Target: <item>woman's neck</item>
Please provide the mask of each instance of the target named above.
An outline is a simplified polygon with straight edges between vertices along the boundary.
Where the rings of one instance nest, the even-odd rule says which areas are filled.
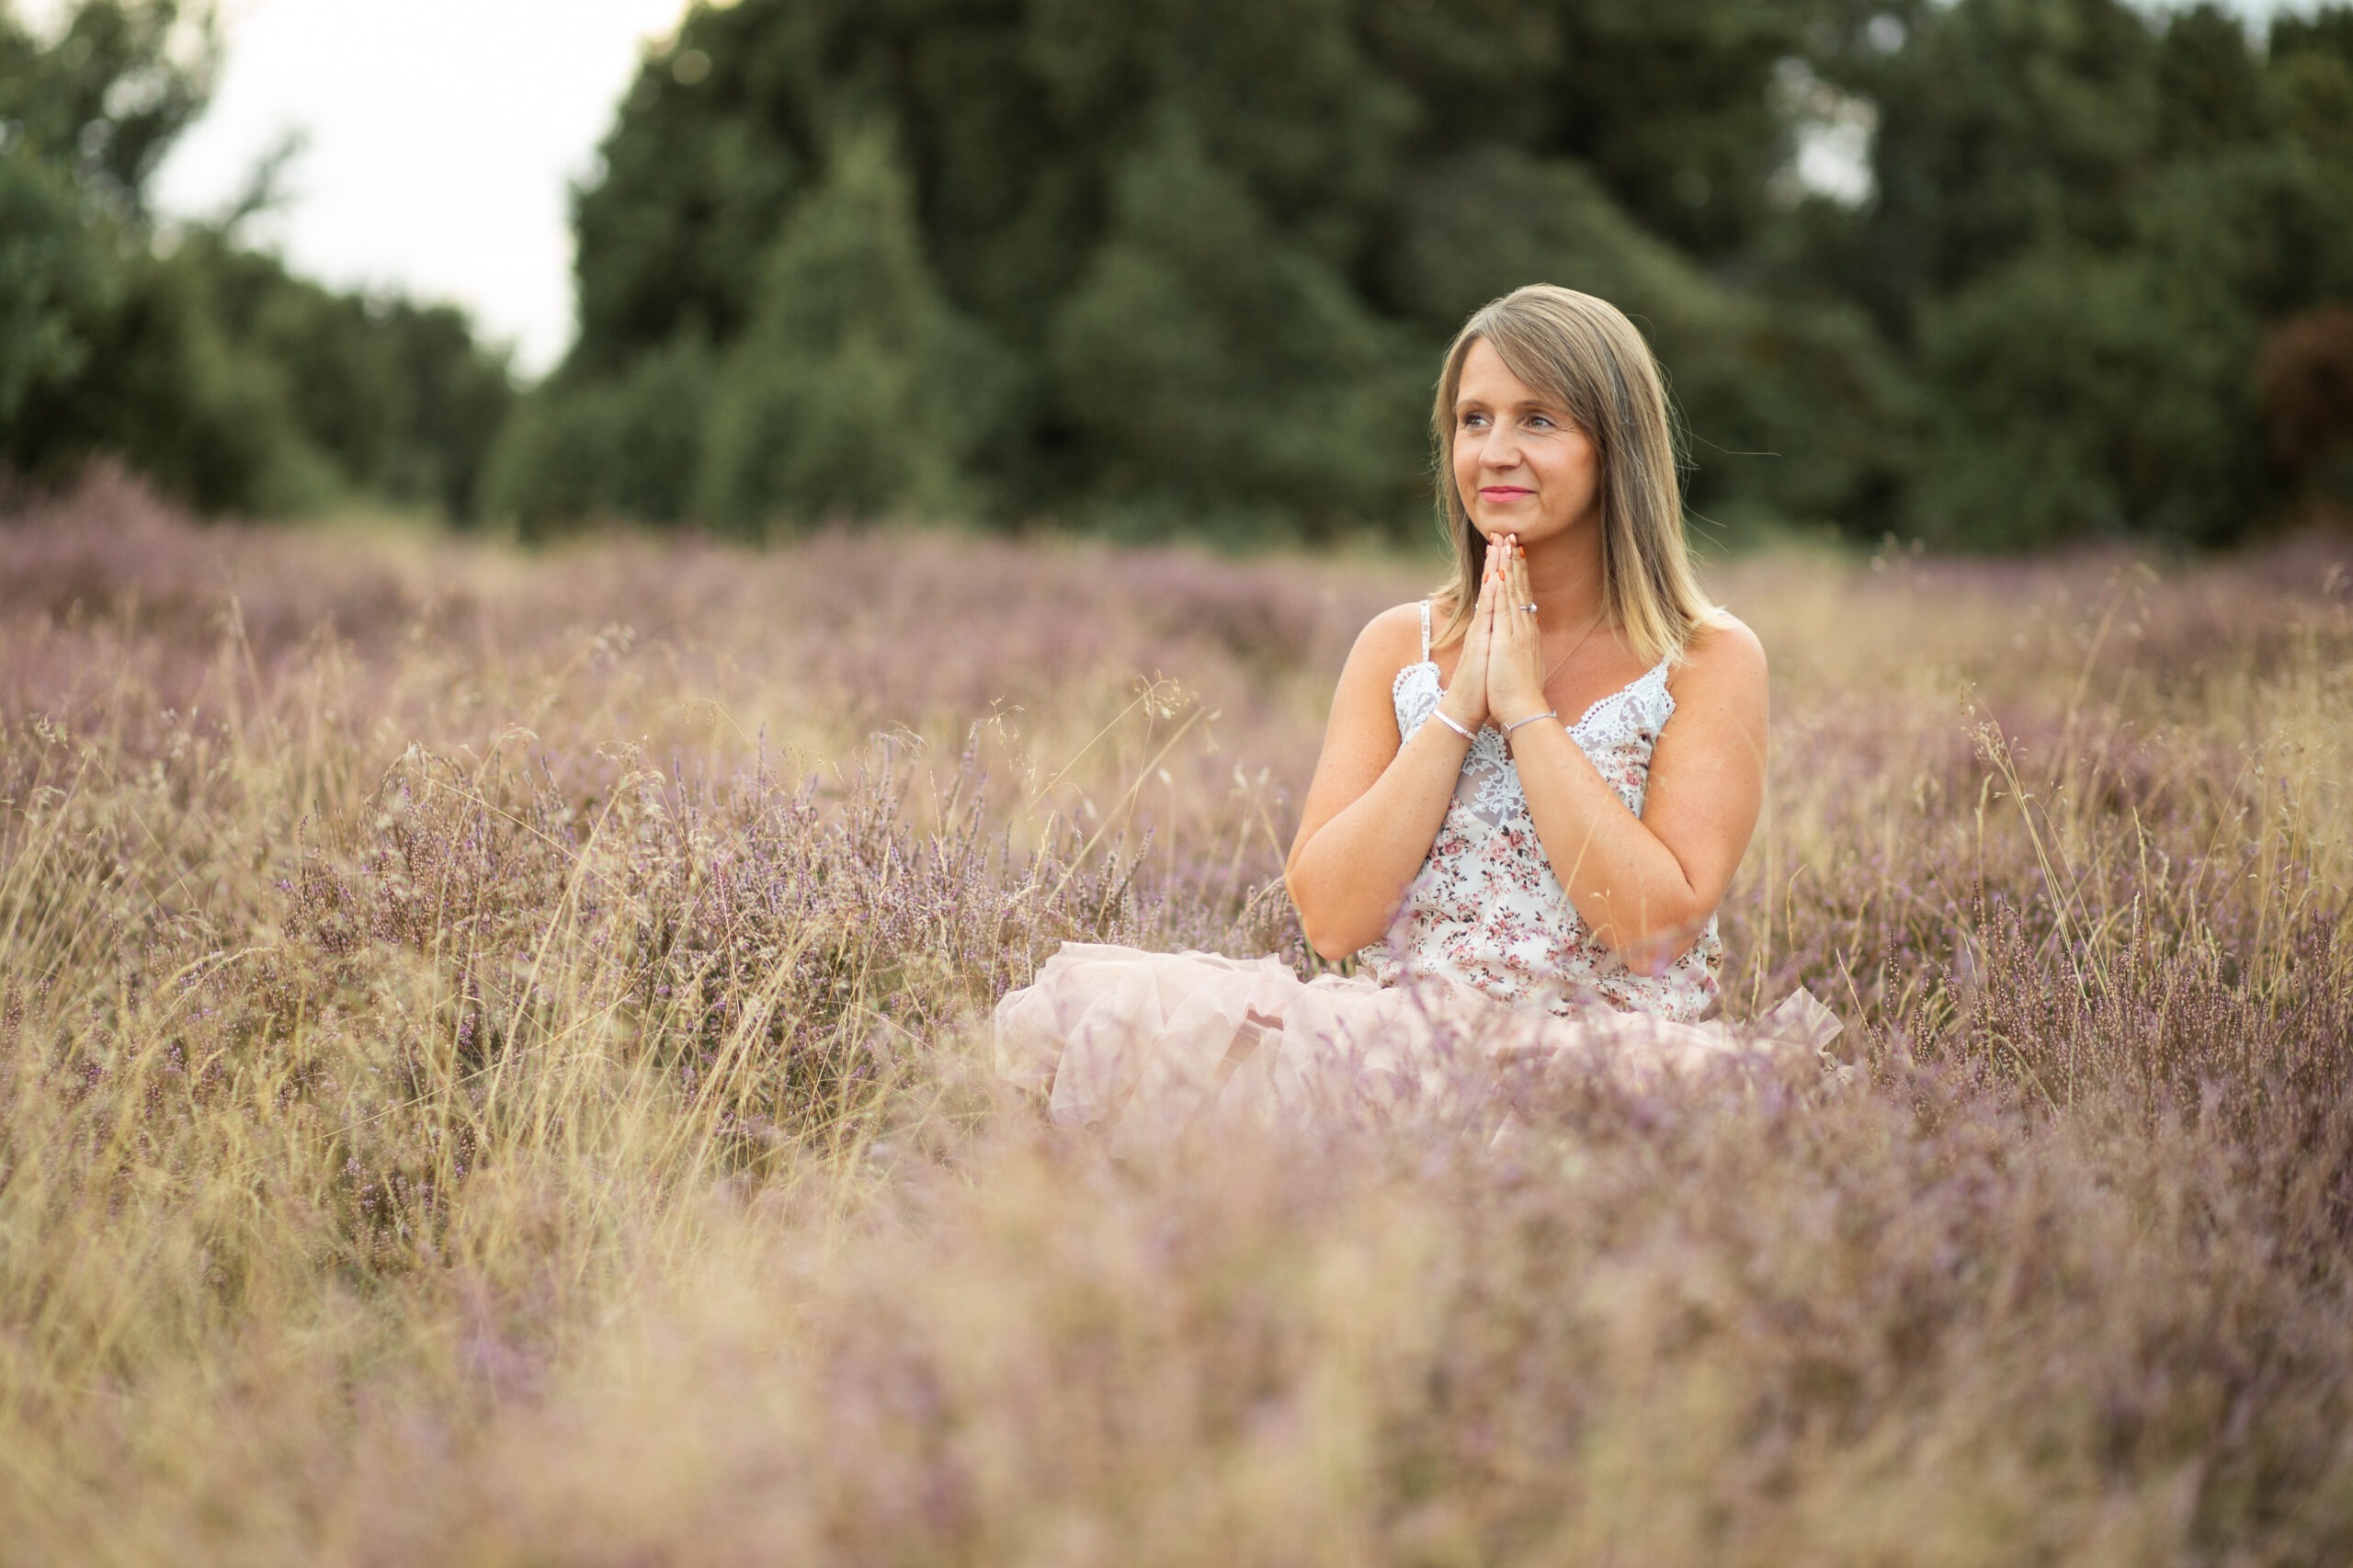
[[[1539,625],[1546,631],[1579,628],[1594,620],[1604,606],[1601,520],[1597,516],[1558,536],[1526,546],[1526,564],[1529,582],[1539,608]]]

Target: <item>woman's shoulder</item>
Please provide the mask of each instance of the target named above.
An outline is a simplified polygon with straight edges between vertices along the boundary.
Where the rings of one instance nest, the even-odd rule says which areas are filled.
[[[1358,633],[1339,677],[1338,693],[1343,706],[1360,702],[1367,711],[1386,711],[1393,688],[1403,671],[1421,658],[1419,601],[1388,608],[1372,618]]]
[[[1421,658],[1422,605],[1427,601],[1413,601],[1385,608],[1373,617],[1359,632],[1350,657],[1351,665],[1359,662],[1386,669],[1392,674]]]
[[[1752,629],[1728,611],[1717,608],[1701,620],[1671,670],[1671,687],[1679,700],[1700,692],[1732,697],[1748,692],[1762,697],[1769,673],[1764,645]]]

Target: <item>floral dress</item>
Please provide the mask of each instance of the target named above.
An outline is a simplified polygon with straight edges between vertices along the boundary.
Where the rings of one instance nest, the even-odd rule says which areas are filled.
[[[1548,1051],[1634,1075],[1700,1070],[1770,1050],[1817,1049],[1840,1029],[1836,1017],[1804,992],[1737,1028],[1711,1014],[1723,959],[1713,917],[1688,950],[1657,974],[1634,972],[1594,938],[1548,864],[1502,736],[1489,729],[1475,737],[1445,817],[1387,941],[1365,951],[1364,973],[1302,978],[1279,957],[1152,952],[1120,945],[1065,942],[1028,985],[1006,993],[995,1010],[996,1069],[1006,1079],[1044,1093],[1052,1119],[1067,1125],[1114,1124],[1118,1140],[1169,1135],[1214,1108],[1277,1118],[1323,1101],[1334,1081],[1444,1085],[1466,1040],[1483,1051]],[[1675,710],[1665,662],[1591,707],[1567,732],[1631,811],[1642,813],[1653,746]],[[1441,687],[1428,654],[1429,605],[1423,604],[1423,659],[1400,673],[1393,687],[1400,737],[1410,736],[1438,708]]]
[[[1723,954],[1712,914],[1693,946],[1658,973],[1637,972],[1599,942],[1574,907],[1543,851],[1515,767],[1499,732],[1488,727],[1473,739],[1447,813],[1387,940],[1364,949],[1359,960],[1380,983],[1392,986],[1410,976],[1438,975],[1511,1005],[1537,999],[1563,1014],[1597,999],[1616,1009],[1688,1022],[1708,1015],[1717,997]],[[1651,756],[1658,735],[1676,710],[1665,660],[1631,683],[1596,702],[1567,731],[1581,751],[1637,818],[1642,814]],[[1422,659],[1400,671],[1392,689],[1401,741],[1409,738],[1437,710],[1442,695],[1438,666],[1428,658],[1431,608],[1421,604]]]

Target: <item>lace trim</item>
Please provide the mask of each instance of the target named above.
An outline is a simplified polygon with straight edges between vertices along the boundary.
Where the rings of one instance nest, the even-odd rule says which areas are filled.
[[[1401,744],[1414,734],[1437,709],[1443,697],[1435,663],[1425,661],[1404,666],[1400,670],[1392,685],[1392,700],[1399,729]]]
[[[1679,1017],[1699,1017],[1715,997],[1722,951],[1713,917],[1694,945],[1662,975],[1635,975],[1592,938],[1543,857],[1504,736],[1490,727],[1473,738],[1431,852],[1409,890],[1399,928],[1361,955],[1377,979],[1392,984],[1409,969],[1443,974],[1511,1003],[1547,993],[1591,994],[1613,1006]],[[1598,699],[1564,730],[1630,810],[1642,813],[1654,743],[1675,709],[1664,663]],[[1392,687],[1401,737],[1410,737],[1435,712],[1443,696],[1437,664],[1426,658],[1399,670]]]
[[[1666,685],[1669,666],[1664,660],[1622,688],[1595,701],[1568,729],[1590,756],[1597,747],[1616,747],[1645,737],[1652,742],[1677,709]],[[1607,723],[1597,725],[1596,720],[1608,720]]]
[[[1631,683],[1595,700],[1575,722],[1563,726],[1590,756],[1600,748],[1614,748],[1647,735],[1653,741],[1676,710],[1676,703],[1666,686],[1669,666],[1664,660]],[[1443,699],[1437,663],[1426,659],[1402,667],[1392,681],[1392,699],[1402,740],[1410,738]],[[1416,686],[1415,677],[1427,675],[1427,683]]]

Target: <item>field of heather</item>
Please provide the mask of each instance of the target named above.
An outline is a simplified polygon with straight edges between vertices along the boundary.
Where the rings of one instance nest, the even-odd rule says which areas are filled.
[[[1124,1157],[1049,1126],[991,1073],[988,1009],[1068,937],[1306,958],[1278,877],[1335,672],[1365,617],[1425,587],[1435,564],[1367,556],[1248,560],[903,531],[818,539],[762,552],[620,537],[541,552],[390,532],[197,528],[116,481],[0,519],[0,1562],[1726,1564],[2309,1563],[2353,1557],[2353,949],[2337,932],[2353,876],[2353,589],[2325,542],[2188,568],[2097,555],[2029,565],[1781,552],[1720,564],[1711,582],[1772,652],[1776,746],[1767,818],[1723,915],[1732,1015],[1805,983],[1845,1014],[1853,1076],[1639,1088],[1525,1068],[1447,1102]]]

